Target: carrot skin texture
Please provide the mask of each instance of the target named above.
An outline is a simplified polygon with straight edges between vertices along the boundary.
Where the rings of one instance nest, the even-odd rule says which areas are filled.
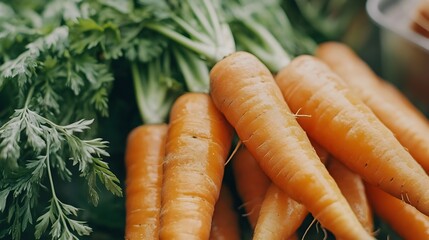
[[[429,173],[429,122],[425,116],[397,89],[393,85],[378,77],[365,62],[356,55],[351,48],[344,44],[333,42],[328,42],[320,45],[316,52],[316,56],[321,59],[348,84],[355,93],[373,110],[376,115],[394,134],[399,141],[410,153],[416,161],[420,163],[427,173]]]
[[[132,130],[128,136],[125,155],[126,175],[126,216],[125,239],[129,240],[146,239],[158,239],[159,229],[159,216],[161,205],[162,166],[167,128],[167,124],[154,124],[152,125],[142,125]]]
[[[222,115],[213,104],[208,94],[198,93],[186,93],[178,98],[174,104],[170,113],[170,122],[166,141],[162,194],[160,239],[208,239],[210,234],[210,228],[215,204],[219,196],[224,172],[224,166],[232,141],[233,130]]]
[[[346,167],[339,161],[333,158],[329,162],[327,167],[329,172],[336,182],[346,199],[349,203],[352,209],[361,223],[369,233],[373,233],[373,218],[370,206],[366,196],[364,183],[359,175],[353,172]]]
[[[407,240],[418,239],[429,239],[429,217],[423,214],[412,206],[396,198],[376,187],[368,184],[366,184],[366,190],[369,201],[376,214],[389,224],[400,236]]]
[[[234,156],[232,161],[232,165],[233,169],[235,182],[237,191],[239,195],[243,202],[243,205],[246,210],[246,215],[250,224],[253,229],[256,225],[263,199],[268,188],[271,182],[269,178],[265,174],[259,166],[255,159],[250,153],[245,146],[241,146]]]
[[[271,180],[296,201],[302,203],[318,219],[321,224],[339,237],[347,239],[373,239],[362,227],[335,183],[318,157],[307,136],[296,120],[294,115],[290,111],[282,96],[280,91],[268,69],[253,55],[243,52],[236,52],[218,62],[211,70],[210,93],[215,104],[235,129],[239,137]]]
[[[286,100],[293,111],[300,111],[300,114],[306,114],[312,116],[298,118],[299,123],[306,131],[313,138],[350,169],[360,175],[366,181],[379,186],[386,191],[399,198],[406,197],[409,202],[425,214],[429,214],[429,178],[421,167],[402,146],[387,127],[380,121],[363,101],[350,90],[347,85],[343,84],[339,76],[332,72],[322,61],[310,56],[300,56],[293,61],[277,75],[277,82],[281,89]]]
[[[215,206],[212,223],[211,227],[210,240],[240,240],[240,233],[239,220],[238,213],[234,207],[234,202],[229,187],[223,185],[221,189],[220,195],[218,200]]]
[[[271,184],[264,197],[254,233],[253,239],[262,239],[260,240],[268,239],[273,240],[277,239],[281,240],[286,239],[294,235],[308,214],[307,209],[301,204],[291,199],[285,192],[278,188],[275,184]],[[314,141],[311,138],[310,141],[321,161],[321,162],[325,164],[329,155],[327,151]]]
[[[300,204],[292,199],[283,191],[274,184],[271,184],[267,191],[266,196],[263,202],[255,229],[253,237],[254,240],[262,240],[266,239],[275,240],[281,240],[286,239],[294,234],[304,220],[308,213],[308,212],[304,205]]]

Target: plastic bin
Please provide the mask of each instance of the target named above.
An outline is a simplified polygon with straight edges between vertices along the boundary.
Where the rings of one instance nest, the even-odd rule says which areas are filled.
[[[429,39],[422,36],[412,31],[410,27],[411,22],[416,13],[416,8],[421,0],[368,0],[366,6],[369,17],[380,27],[381,65],[382,69],[381,73],[383,78],[394,83],[428,116],[429,112]]]

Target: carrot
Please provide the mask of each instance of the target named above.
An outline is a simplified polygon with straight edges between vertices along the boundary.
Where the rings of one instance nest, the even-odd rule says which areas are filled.
[[[330,230],[338,237],[349,239],[372,239],[359,222],[335,183],[318,157],[306,134],[296,121],[295,116],[290,111],[282,96],[280,91],[268,69],[253,55],[243,52],[236,52],[218,62],[212,69],[210,73],[210,93],[215,104],[234,128],[243,143],[255,158],[267,176],[287,194],[293,199],[302,204],[316,217],[323,226]]]
[[[340,43],[330,42],[319,45],[316,55],[329,65],[351,88],[371,109],[376,115],[394,134],[399,141],[410,153],[416,161],[420,163],[427,173],[429,173],[429,122],[425,116],[415,107],[406,98],[401,92],[387,82],[379,78],[369,67],[366,63],[362,60],[347,46]]]
[[[282,240],[292,236],[298,229],[308,214],[307,209],[301,204],[293,200],[283,191],[274,184],[271,184],[263,200],[259,216],[254,233],[253,239],[272,239],[270,240],[278,239]],[[315,142],[310,139],[312,145],[315,149],[317,154],[323,163],[325,164],[328,157],[328,152]]]
[[[368,232],[373,232],[373,218],[371,210],[366,196],[364,183],[359,175],[353,172],[343,165],[341,162],[334,158],[331,158],[329,162],[327,167],[329,172],[336,182],[358,219]]]
[[[167,124],[154,124],[152,125],[143,125],[133,129],[128,136],[125,155],[126,177],[126,204],[126,214],[125,239],[158,239],[159,229],[159,216],[161,204],[162,165],[164,154],[165,139],[167,131]]]
[[[341,80],[336,74],[331,71],[327,65],[314,57],[308,56],[300,56],[294,60],[278,74],[276,78],[286,101],[294,112],[298,111],[311,117],[302,117],[297,119],[306,132],[338,159],[344,163],[348,168],[357,173],[365,180],[382,188],[386,191],[399,198],[404,198],[418,209],[424,213],[429,215],[429,178],[421,167],[395,138],[392,133],[374,114]]]
[[[423,214],[412,206],[396,198],[376,187],[368,184],[366,184],[366,190],[369,201],[376,214],[389,224],[395,232],[405,239],[429,239],[429,217]]]
[[[236,187],[238,193],[243,202],[243,205],[246,211],[246,216],[253,229],[256,225],[256,224],[261,206],[263,200],[266,192],[271,182],[259,166],[256,161],[246,148],[246,147],[242,145],[235,154],[232,163],[233,170]]]
[[[299,239],[296,233],[292,235],[288,238],[286,239],[289,240],[299,240]]]
[[[322,163],[326,165],[330,156],[329,152],[323,147],[313,139],[311,138],[309,138],[311,144],[315,150],[317,155]]]
[[[233,197],[232,196],[229,187],[226,185],[222,185],[222,186],[219,198],[215,206],[211,227],[210,240],[240,240],[240,229],[239,224],[238,213],[234,207]]]
[[[271,184],[267,191],[266,196],[263,202],[255,229],[253,239],[261,239],[259,240],[269,239],[273,240],[277,239],[281,240],[286,239],[294,234],[304,220],[308,213],[308,212],[304,205],[300,204],[292,199],[283,191],[274,184]]]
[[[224,173],[224,166],[232,141],[233,130],[222,115],[213,104],[208,94],[198,93],[186,93],[178,98],[173,105],[170,114],[170,120],[166,143],[162,194],[160,239],[208,239],[210,234],[210,228],[215,204],[218,198]]]

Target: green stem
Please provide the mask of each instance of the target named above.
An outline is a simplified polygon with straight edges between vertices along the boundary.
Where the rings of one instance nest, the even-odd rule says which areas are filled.
[[[215,30],[214,28],[213,30],[213,24],[210,23],[207,18],[206,14],[199,8],[197,8],[197,4],[195,4],[189,0],[187,2],[188,6],[192,9],[192,11],[195,15],[195,16],[202,26],[206,33],[210,35],[214,34]],[[213,37],[212,35],[211,37]]]
[[[144,122],[145,120],[145,113],[144,108],[145,110],[144,103],[144,94],[141,77],[136,63],[133,62],[131,66],[132,74],[133,78],[134,88],[136,98],[138,107],[142,121]]]
[[[47,153],[46,157],[46,161],[48,177],[50,184],[51,191],[52,195],[52,199],[54,202],[57,209],[58,217],[61,219],[62,225],[66,229],[62,231],[70,232],[69,228],[68,230],[68,225],[65,219],[64,213],[61,206],[60,207],[60,202],[56,194],[54,183],[51,170],[50,163],[50,159],[49,155],[50,149],[50,143],[49,138],[47,138],[47,142],[46,149]]]
[[[210,39],[205,35],[200,33],[199,31],[192,27],[192,26],[182,19],[178,17],[172,16],[172,19],[182,28],[189,34],[198,41],[206,43],[210,43]]]
[[[213,28],[214,37],[216,38],[216,44],[218,44],[222,42],[222,38],[223,34],[222,33],[219,19],[211,0],[203,0],[204,2],[204,6],[206,7],[210,21],[211,21]],[[218,48],[218,46],[215,47]]]
[[[243,34],[238,34],[237,37],[242,44],[257,56],[269,67],[272,72],[277,72],[284,67],[290,63],[290,56],[284,49],[274,36],[263,26],[249,17],[245,19],[241,19],[241,21],[246,28],[251,31],[254,37],[246,36]],[[260,42],[254,40],[255,36]]]
[[[173,54],[174,54],[178,64],[181,72],[184,77],[188,90],[192,92],[200,92],[209,93],[209,72],[207,66],[204,61],[199,58],[194,54],[190,52],[185,49],[173,48]]]
[[[46,161],[48,176],[50,184],[52,195],[53,198],[56,199],[57,199],[57,197],[53,181],[53,179],[50,167],[50,160],[49,156],[50,148],[50,141],[48,137],[47,139],[46,150],[47,152]],[[58,208],[60,207],[58,206],[57,206]]]
[[[204,56],[208,61],[212,62],[216,62],[220,60],[216,55],[216,51],[213,46],[196,42],[171,29],[163,25],[158,24],[154,23],[149,23],[145,26],[148,28],[158,32],[162,34],[176,42],[190,49],[200,55]]]
[[[34,93],[35,85],[32,85],[27,95],[27,97],[25,103],[24,108],[28,108],[32,97]]]

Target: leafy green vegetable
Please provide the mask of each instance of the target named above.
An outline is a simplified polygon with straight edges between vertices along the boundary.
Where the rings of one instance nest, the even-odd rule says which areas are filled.
[[[208,62],[213,63],[236,49],[228,25],[221,19],[219,3],[206,0],[185,2],[145,0],[132,1],[93,0],[89,1],[67,0],[34,1],[29,5],[19,0],[6,4],[0,2],[0,31],[0,100],[0,163],[2,167],[0,185],[0,216],[1,236],[10,236],[14,239],[20,239],[23,233],[34,226],[34,237],[38,239],[49,236],[53,239],[76,239],[80,236],[91,234],[92,229],[78,215],[78,208],[65,201],[58,190],[59,179],[65,182],[76,181],[75,175],[86,179],[88,198],[94,206],[99,203],[98,184],[102,184],[108,191],[118,196],[122,195],[118,179],[103,159],[110,156],[107,149],[108,142],[96,136],[100,133],[97,128],[100,118],[108,117],[109,109],[108,101],[116,71],[129,71],[134,81],[134,90],[144,123],[165,122],[173,100],[185,90],[181,84],[186,83],[186,90],[208,92]],[[127,62],[126,67],[114,70],[111,65],[116,61]],[[40,198],[46,194],[50,196],[47,204],[38,203]]]
[[[126,133],[133,124],[166,122],[173,101],[185,91],[200,92],[209,92],[209,67],[236,49],[235,36],[238,48],[253,52],[275,71],[289,62],[290,57],[304,53],[310,53],[315,46],[315,42],[295,30],[282,8],[279,0],[258,1],[254,0],[187,0],[183,1],[167,0],[31,0],[0,1],[0,236],[15,239],[84,239],[95,231],[88,223],[92,220],[101,228],[119,228],[124,219],[112,222],[115,217],[125,215],[96,209],[96,205],[107,206],[107,201],[115,202],[114,209],[124,209],[116,197],[122,195],[121,184],[116,173],[123,174],[121,161],[113,161],[108,164],[106,158],[122,158]],[[130,109],[130,103],[135,111],[140,110],[141,121],[133,121],[124,116],[124,108]],[[111,94],[127,87],[125,100]],[[134,103],[129,97],[133,92],[136,98]],[[109,138],[111,145],[99,135]]]
[[[229,26],[223,18],[220,1],[200,0],[196,1],[188,0],[180,2],[161,0],[158,2],[164,2],[162,9],[169,13],[169,17],[164,19],[156,21],[149,22],[146,27],[160,33],[184,47],[196,53],[206,60],[208,65],[212,65],[227,55],[235,51],[235,43]]]
[[[101,116],[108,116],[108,96],[113,78],[112,73],[109,68],[110,62],[100,57],[105,41],[93,42],[90,46],[85,44],[85,39],[79,39],[70,34],[77,32],[82,26],[78,20],[83,16],[88,15],[85,10],[86,3],[70,1],[51,1],[46,4],[36,1],[32,7],[15,1],[9,5],[1,3],[0,12],[7,12],[0,19],[0,45],[3,50],[0,55],[0,91],[7,96],[7,105],[1,105],[0,150],[1,177],[0,182],[0,219],[5,219],[0,224],[2,237],[9,235],[14,239],[20,239],[22,234],[30,225],[35,225],[34,238],[44,238],[47,233],[54,239],[78,239],[78,236],[90,234],[91,229],[84,221],[76,219],[79,209],[61,200],[56,190],[55,175],[65,181],[72,181],[74,177],[72,167],[77,169],[81,177],[86,178],[89,199],[95,206],[99,200],[97,186],[99,182],[115,195],[121,196],[122,192],[119,186],[119,181],[102,159],[110,155],[106,150],[108,143],[100,138],[92,138],[97,131],[88,132],[91,124]],[[47,206],[39,202],[40,196],[48,194],[51,196]]]
[[[228,14],[228,20],[233,30],[234,36],[237,40],[239,47],[254,54],[264,62],[272,72],[276,72],[289,63],[293,52],[289,48],[290,54],[286,51],[274,33],[277,28],[281,28],[284,32],[288,32],[289,36],[286,38],[287,44],[292,43],[293,32],[291,27],[288,22],[286,16],[280,27],[276,23],[281,19],[275,16],[284,13],[280,7],[280,2],[275,0],[271,1],[263,2],[252,0],[223,0],[225,10]]]
[[[165,122],[170,110],[170,108],[174,101],[182,91],[182,87],[180,83],[173,78],[171,71],[171,60],[168,52],[162,55],[145,64],[134,62],[131,65],[134,83],[134,88],[137,102],[143,122],[149,124]]]

